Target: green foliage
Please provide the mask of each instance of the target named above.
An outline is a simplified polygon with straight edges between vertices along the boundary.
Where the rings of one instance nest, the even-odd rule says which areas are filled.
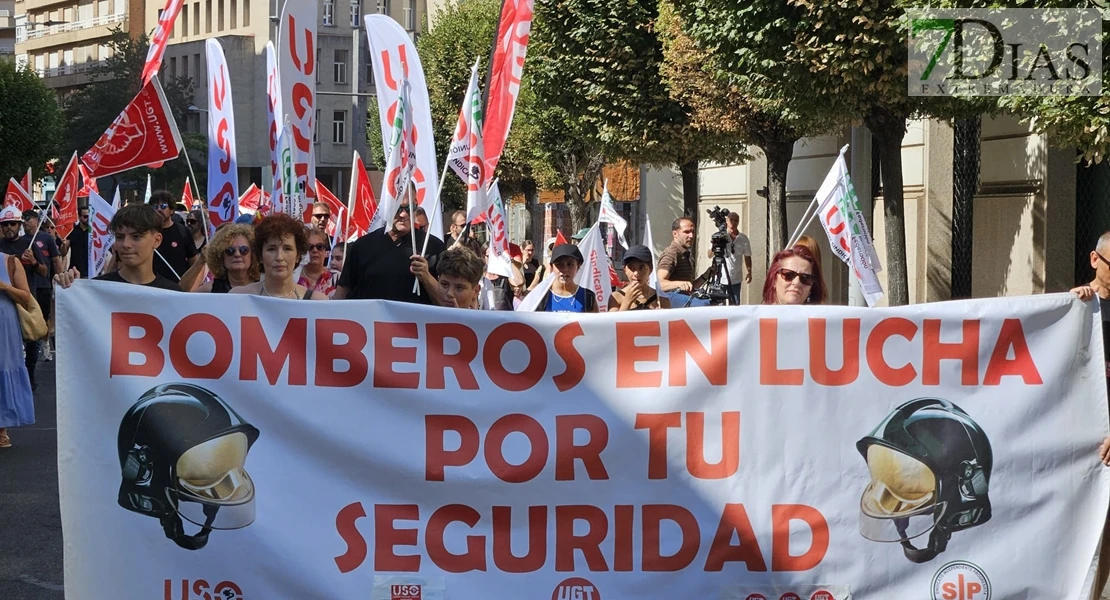
[[[46,87],[34,72],[26,68],[16,68],[14,61],[0,59],[0,108],[0,155],[0,184],[6,185],[7,178],[15,176],[18,180],[30,166],[35,175],[41,174],[49,161],[59,157],[58,146],[61,141],[64,123],[54,93]]]
[[[136,39],[118,29],[114,29],[108,45],[113,49],[113,54],[105,63],[94,68],[90,73],[90,83],[64,99],[64,111],[67,128],[62,155],[67,157],[75,150],[79,156],[91,148],[108,127],[140,90],[142,73],[149,43],[146,34]],[[145,190],[147,174],[152,174],[154,188],[168,189],[178,194],[190,172],[183,157],[169,162],[159,169],[135,169],[116,175],[123,188]],[[180,129],[189,113],[188,107],[193,104],[193,82],[187,78],[175,78],[161,81],[172,114]],[[206,186],[207,144],[206,134],[180,132],[198,179],[196,186],[203,195]]]

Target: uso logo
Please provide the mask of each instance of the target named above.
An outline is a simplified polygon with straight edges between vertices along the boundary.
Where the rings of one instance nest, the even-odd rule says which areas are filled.
[[[577,577],[573,577],[565,580],[556,586],[552,595],[552,600],[601,600],[601,596],[594,585],[586,579]]]
[[[222,581],[218,583],[212,584],[203,579],[195,580],[181,579],[178,586],[173,580],[166,579],[164,583],[164,600],[244,600],[244,596],[240,587],[232,581]]]
[[[984,571],[976,565],[965,561],[953,561],[941,567],[935,575],[932,584],[932,600],[989,600],[991,596],[991,585]]]
[[[418,584],[402,584],[398,585],[391,585],[390,591],[391,595],[391,600],[422,600],[422,586]]]

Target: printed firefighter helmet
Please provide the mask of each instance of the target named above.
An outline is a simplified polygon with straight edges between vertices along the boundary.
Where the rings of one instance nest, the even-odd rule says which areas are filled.
[[[992,515],[988,493],[993,457],[989,440],[977,423],[961,408],[946,400],[935,398],[918,398],[905,403],[895,409],[868,435],[857,442],[856,447],[867,463],[872,480],[861,496],[860,532],[866,538],[876,542],[900,543],[907,558],[915,563],[927,562],[945,550],[952,533],[986,523]],[[919,549],[910,541],[928,533],[928,544]]]
[[[118,448],[122,477],[118,501],[122,508],[159,519],[166,536],[183,548],[195,550],[205,547],[211,530],[246,528],[254,519],[254,484],[244,468],[247,454],[260,432],[245,421],[218,396],[198,386],[182,383],[158,385],[144,394],[123,417],[118,434]],[[196,535],[185,535],[182,518],[202,528]]]

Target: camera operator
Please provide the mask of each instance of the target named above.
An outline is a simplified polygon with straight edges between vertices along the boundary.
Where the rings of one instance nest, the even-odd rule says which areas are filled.
[[[724,268],[727,272],[728,280],[722,273],[721,280],[731,282],[727,286],[731,304],[736,305],[740,304],[741,290],[742,283],[750,283],[752,279],[752,267],[750,241],[748,237],[739,231],[739,215],[735,212],[729,212],[727,219],[727,231],[729,238],[724,254],[725,264]],[[714,252],[712,245],[707,251],[707,256],[713,258]],[[746,273],[742,275],[740,265],[742,256]]]
[[[694,239],[694,223],[689,217],[681,217],[672,223],[672,242],[663,252],[659,260],[657,273],[660,290],[670,301],[673,308],[709,306],[709,298],[698,297],[692,293],[703,285],[712,267],[700,276],[696,275],[694,258],[691,252]]]

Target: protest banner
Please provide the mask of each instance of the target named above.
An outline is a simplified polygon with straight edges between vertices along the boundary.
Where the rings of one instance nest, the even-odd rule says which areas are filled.
[[[145,85],[157,74],[160,69],[166,47],[173,32],[176,19],[182,8],[185,0],[167,0],[163,10],[159,12],[156,27],[150,38],[150,42],[141,77],[141,81]]]
[[[14,206],[22,212],[33,210],[35,206],[30,194],[15,178],[10,178],[8,183],[3,202],[3,206]]]
[[[223,223],[232,222],[238,217],[238,175],[234,113],[230,78],[223,50],[218,40],[209,38],[206,42],[207,75],[208,81],[208,166],[207,199],[210,227],[213,231]]]
[[[493,177],[508,136],[520,90],[525,59],[530,36],[535,0],[503,0],[499,20],[498,31],[490,64],[486,104],[482,111],[485,117],[485,125],[483,129],[485,159],[486,163],[485,178]]]
[[[118,116],[98,140],[95,145],[82,156],[81,161],[86,166],[88,178],[99,178],[139,167],[160,166],[166,161],[176,158],[184,147],[178,129],[158,78],[154,76]]]
[[[56,228],[57,235],[63,239],[67,238],[78,221],[78,192],[80,188],[77,155],[75,151],[61,176],[57,181],[54,195],[51,203],[51,207],[56,207],[57,211],[53,217]]]
[[[597,315],[505,314],[370,301],[324,304],[224,294],[198,307],[195,297],[131,285],[80,281],[58,294],[58,455],[67,598],[265,598],[394,599],[403,585],[417,597],[463,600],[506,598],[950,599],[1020,598],[1086,600],[1092,589],[1095,556],[1110,499],[1110,473],[1096,456],[1108,425],[1100,317],[1093,305],[1064,294],[884,308],[746,306]]]
[[[281,88],[279,80],[276,52],[272,41],[268,41],[265,47],[267,94],[267,125],[271,172],[272,192],[276,204],[280,204],[284,201],[280,197],[282,187],[278,167],[280,159],[278,139],[281,133],[283,113],[281,101]]]
[[[289,187],[289,183],[283,183],[283,202],[290,207],[286,214],[299,215],[304,202],[315,198],[315,156],[314,133],[318,125],[315,119],[317,104],[316,90],[318,2],[285,2],[281,14],[277,52],[278,83],[280,87],[280,112],[276,116],[279,128],[285,123],[286,131],[281,134],[291,138],[282,141],[290,154],[292,165],[293,189],[302,196],[299,202],[291,202],[284,198]],[[287,160],[279,152],[279,161]],[[288,175],[281,172],[283,179]]]

